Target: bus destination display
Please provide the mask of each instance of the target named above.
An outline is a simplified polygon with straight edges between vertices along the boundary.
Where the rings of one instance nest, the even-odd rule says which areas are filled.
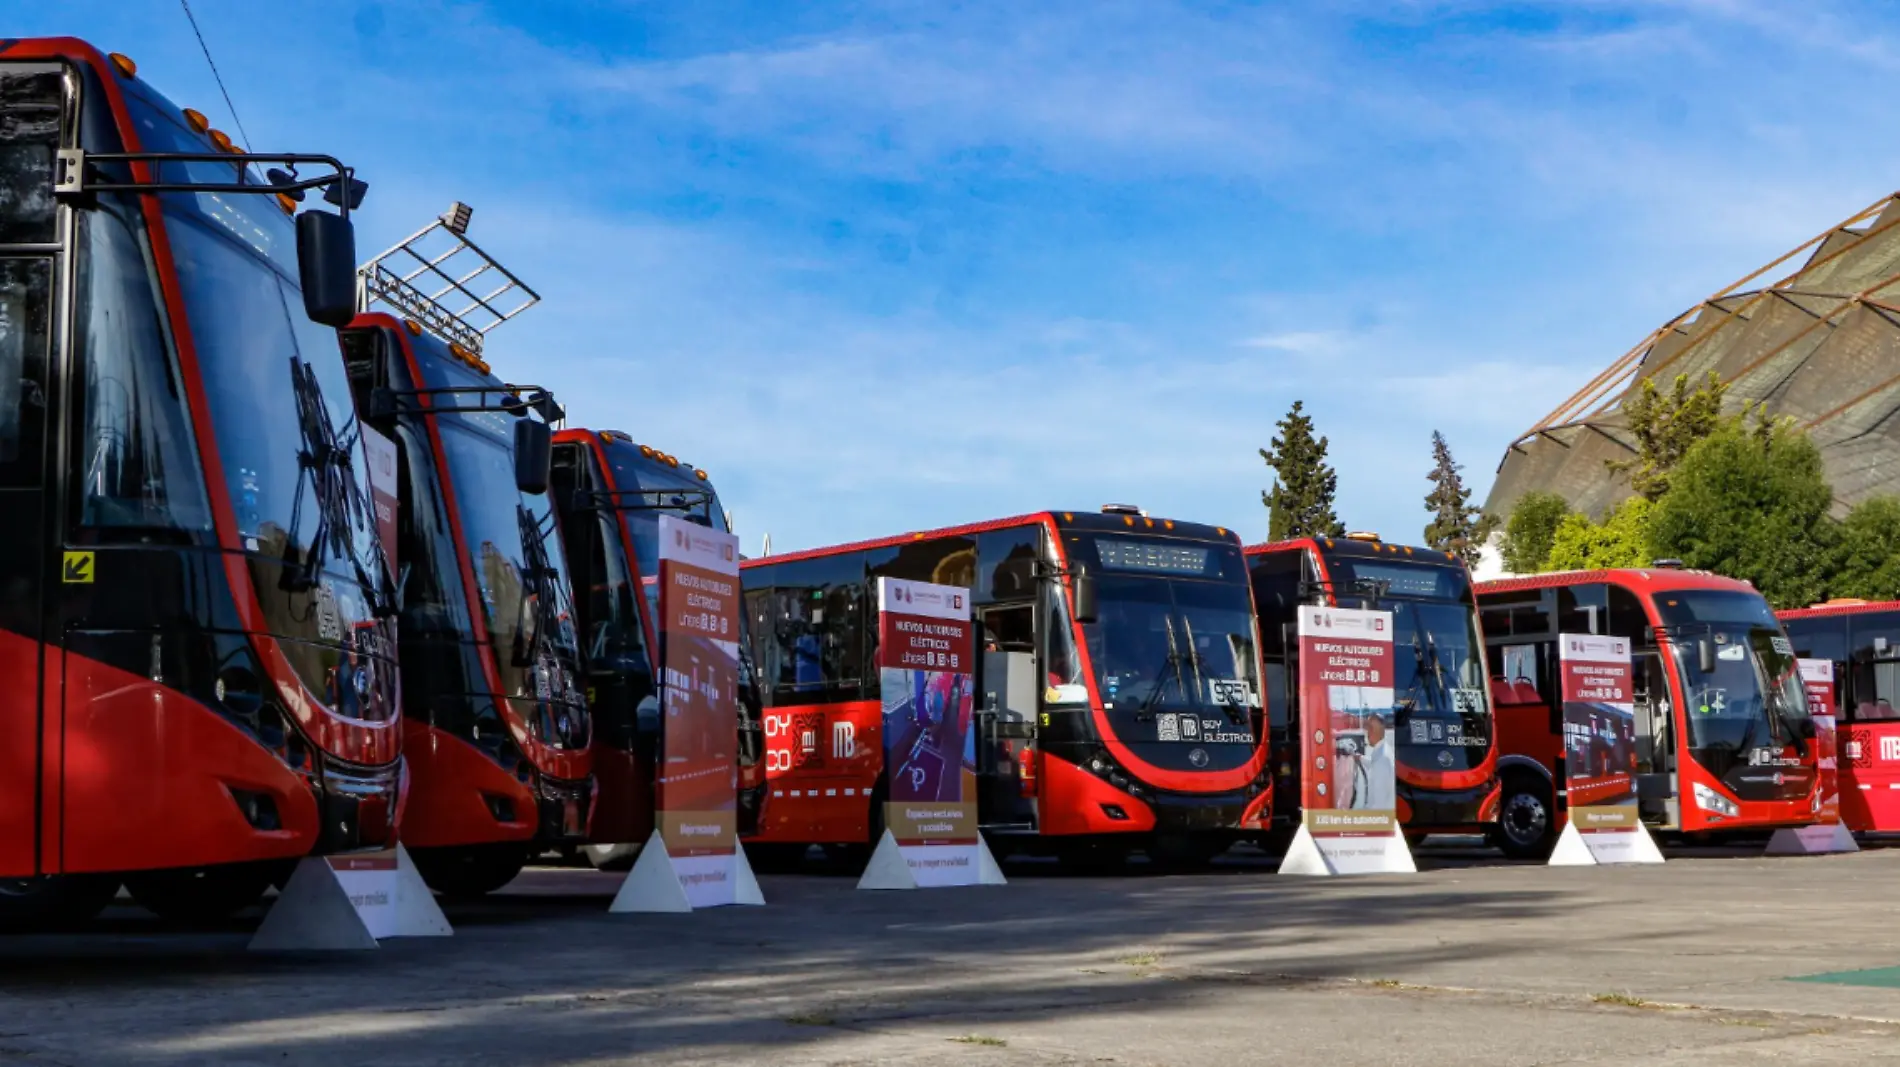
[[[1096,543],[1101,566],[1108,570],[1137,571],[1177,574],[1200,575],[1206,572],[1210,549],[1139,541],[1103,539]]]

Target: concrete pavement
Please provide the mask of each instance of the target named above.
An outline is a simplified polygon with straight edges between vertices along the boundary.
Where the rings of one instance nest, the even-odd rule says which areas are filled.
[[[166,931],[127,906],[94,934],[0,938],[0,1063],[107,1064],[938,1064],[1285,1064],[1900,1063],[1900,988],[1792,982],[1790,977],[1900,965],[1900,939],[1890,903],[1900,885],[1900,849],[1852,856],[1773,860],[1678,853],[1662,868],[1556,870],[1428,850],[1422,875],[1332,880],[1279,879],[1255,863],[1195,875],[1082,878],[1017,867],[1007,888],[857,894],[848,877],[764,877],[768,906],[663,917],[605,915],[617,875],[538,869],[489,902],[449,908],[458,933],[449,941],[390,941],[378,952],[345,957],[255,958],[242,952],[248,924],[191,932]]]

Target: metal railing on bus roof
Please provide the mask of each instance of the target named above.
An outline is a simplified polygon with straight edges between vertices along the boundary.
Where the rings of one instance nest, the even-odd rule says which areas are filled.
[[[540,301],[539,294],[465,235],[473,208],[457,201],[440,217],[358,268],[358,309],[366,311],[378,299],[436,335],[480,354],[487,333]],[[492,278],[500,284],[478,292]],[[445,301],[466,304],[453,310]]]

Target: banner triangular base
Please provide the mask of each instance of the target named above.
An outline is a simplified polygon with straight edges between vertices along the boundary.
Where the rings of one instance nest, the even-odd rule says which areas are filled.
[[[327,861],[319,856],[302,859],[248,945],[250,951],[341,951],[377,949],[378,944]]]
[[[978,874],[976,885],[1007,885],[1007,881],[986,842],[979,833],[977,844]]]
[[[1765,850],[1765,855],[1812,855],[1859,852],[1858,843],[1846,826],[1838,823],[1791,828],[1775,830]]]
[[[734,905],[762,906],[765,904],[761,889],[751,868],[743,847],[735,847],[732,858],[732,874],[734,885]]]
[[[433,893],[416,869],[405,847],[398,843],[397,850],[395,930],[389,936],[452,936],[452,929]]]
[[[647,841],[609,908],[610,913],[687,913],[693,910],[660,834],[656,828]],[[750,876],[749,866],[745,872]]]
[[[1586,866],[1616,864],[1659,864],[1666,861],[1646,828],[1641,822],[1629,830],[1601,831],[1587,835],[1580,832],[1574,822],[1567,822],[1550,857],[1549,866]]]
[[[893,833],[887,828],[880,839],[857,886],[861,890],[910,890],[919,888],[917,881]]]
[[[1306,826],[1301,825],[1283,857],[1278,873],[1284,875],[1329,876],[1335,873]]]
[[[1288,848],[1278,872],[1284,875],[1333,876],[1342,874],[1417,873],[1416,865],[1402,831],[1395,831],[1389,835],[1377,835],[1317,838],[1302,824]]]

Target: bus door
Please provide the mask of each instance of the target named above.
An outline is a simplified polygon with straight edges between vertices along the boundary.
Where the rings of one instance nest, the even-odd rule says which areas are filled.
[[[48,507],[49,467],[54,458],[47,446],[51,398],[49,375],[60,274],[59,220],[50,189],[64,97],[60,68],[55,64],[0,65],[0,516],[0,667],[8,690],[0,700],[0,877],[22,877],[59,869],[57,824],[41,826],[42,815],[59,811],[59,755],[43,742],[60,736],[56,609],[45,588],[49,573],[90,591],[92,553],[67,551]],[[42,839],[48,844],[43,866],[36,845]]]
[[[1023,603],[978,609],[980,649],[977,681],[976,740],[979,822],[987,828],[1033,831],[1036,826],[1033,759],[1037,735],[1037,696],[1041,686],[1037,667],[1033,604]]]
[[[1636,781],[1641,815],[1646,820],[1669,826],[1679,825],[1679,793],[1675,776],[1676,764],[1673,711],[1664,663],[1658,649],[1638,648],[1635,657],[1634,686],[1633,696],[1638,764]]]

